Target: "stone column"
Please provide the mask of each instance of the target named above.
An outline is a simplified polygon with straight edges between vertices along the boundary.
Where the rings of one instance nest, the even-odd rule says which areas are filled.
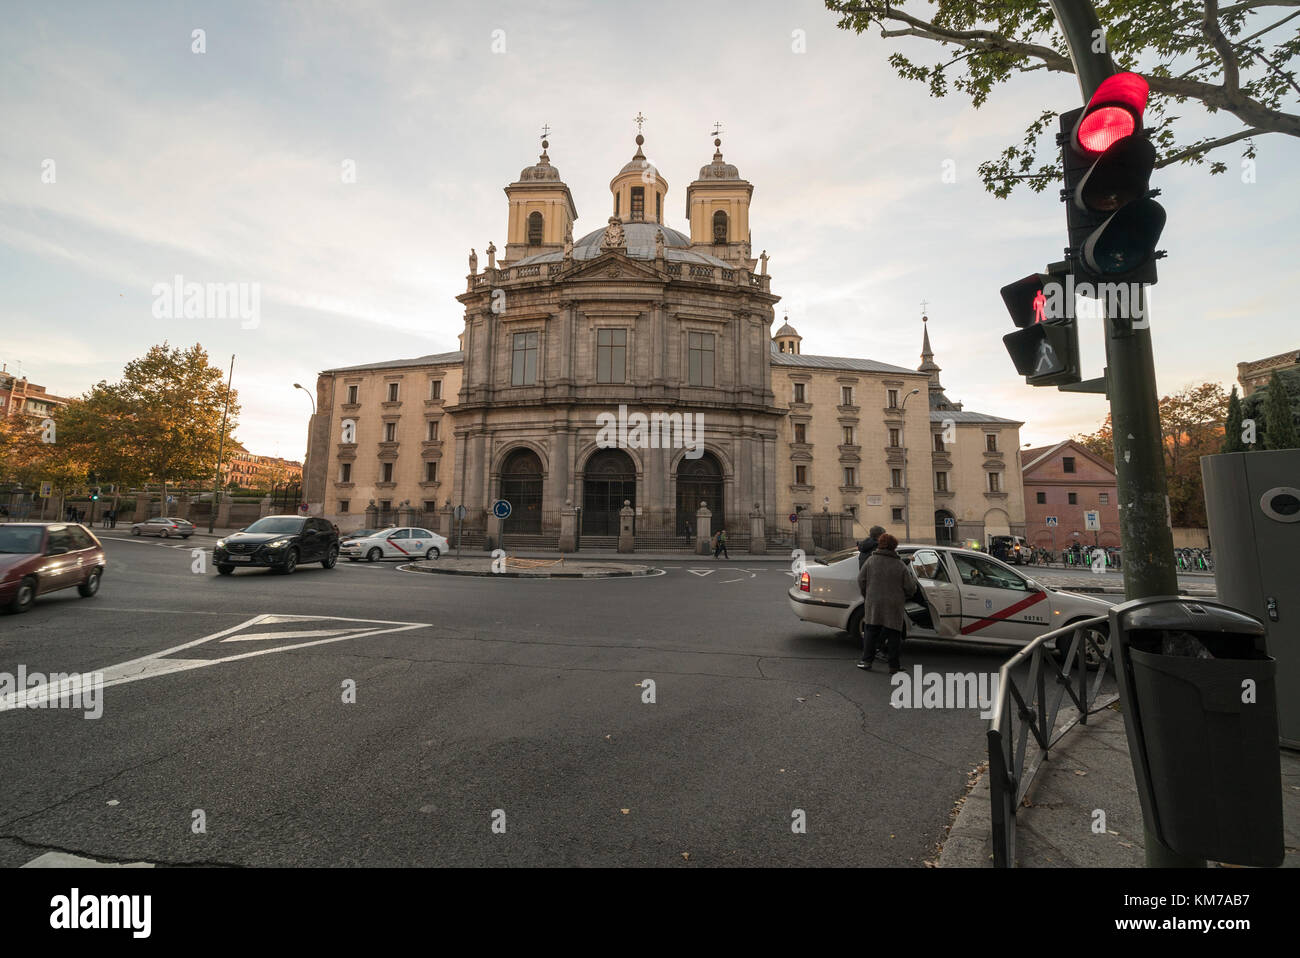
[[[175,517],[188,521],[190,516],[191,498],[188,492],[181,492],[178,502],[177,510],[175,514]]]
[[[268,494],[261,499],[259,506],[259,517],[265,517],[270,515],[272,508],[272,497]]]
[[[841,515],[841,531],[842,547],[847,548],[855,543],[854,532],[854,518],[852,514],[846,512]]]
[[[231,528],[231,512],[233,505],[233,497],[227,492],[222,492],[219,500],[217,516],[215,522],[215,527],[220,528]]]
[[[759,503],[755,503],[754,508],[750,515],[750,544],[749,553],[754,554],[765,554],[767,550],[765,531],[765,518]]]
[[[702,500],[696,514],[696,539],[695,550],[697,554],[706,555],[711,554],[710,541],[712,533],[711,528],[711,512]]]
[[[812,514],[807,510],[798,512],[796,547],[802,550],[807,554],[811,554],[814,548],[812,529]]]
[[[374,499],[370,499],[368,505],[364,511],[365,519],[365,528],[374,529],[379,525],[379,512]]]
[[[558,544],[558,548],[561,553],[577,551],[577,512],[573,507],[571,499],[567,499],[560,513],[560,530]]]
[[[485,546],[490,551],[500,548],[502,531],[502,521],[494,514],[488,511],[486,519],[486,539]]]
[[[416,510],[412,507],[409,498],[402,501],[397,512],[398,521],[398,525],[411,527],[416,525]]]
[[[620,514],[620,530],[617,551],[621,553],[634,553],[634,535],[635,511],[630,505],[630,501],[625,499]]]
[[[434,530],[449,540],[451,540],[454,526],[454,519],[453,510],[449,500],[448,500],[439,512],[438,519],[438,528]]]
[[[142,492],[136,496],[135,508],[132,520],[134,522],[139,522],[146,521],[149,517],[150,504],[151,500],[147,492]]]

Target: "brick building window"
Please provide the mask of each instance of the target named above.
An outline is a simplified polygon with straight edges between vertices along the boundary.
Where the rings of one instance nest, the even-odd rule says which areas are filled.
[[[894,447],[901,447],[901,430],[898,428],[889,428],[889,446]]]
[[[396,423],[392,422],[384,423],[384,442],[392,442],[396,441]]]
[[[425,482],[434,482],[438,481],[438,461],[430,461],[425,463]]]
[[[350,500],[342,499],[338,501],[338,512],[342,514],[350,513]]]
[[[939,492],[948,492],[948,474],[944,471],[935,472],[935,489]]]
[[[988,490],[991,492],[1000,492],[1000,474],[996,472],[990,472],[988,475]]]
[[[794,383],[794,397],[793,401],[797,403],[805,403],[805,383]]]
[[[1075,457],[1063,457],[1062,461],[1063,467],[1063,473],[1072,474],[1076,472],[1076,468],[1075,467],[1076,461]]]
[[[387,401],[392,402],[398,401],[399,391],[399,384],[395,382],[387,383],[388,389],[388,397]]]
[[[854,427],[850,426],[843,426],[843,443],[846,445],[855,445]]]
[[[351,481],[351,472],[352,464],[349,462],[340,463],[340,481],[346,483]]]
[[[844,485],[850,487],[856,485],[856,472],[854,467],[844,467]]]
[[[796,423],[794,426],[794,441],[797,443],[806,443],[806,424],[802,423]]]
[[[842,386],[841,393],[841,405],[848,406],[853,406],[853,387],[849,386]]]
[[[381,464],[381,482],[393,482],[393,463],[389,462],[385,462]]]
[[[358,385],[349,385],[347,388],[347,404],[356,404],[358,401]]]
[[[795,467],[795,483],[798,485],[806,485],[806,466],[799,465]]]
[[[1046,493],[1041,491],[1036,493],[1036,504],[1046,504]]]
[[[946,452],[946,448],[942,433],[935,433],[933,436],[933,451],[941,453]]]
[[[427,441],[437,441],[439,437],[439,420],[429,420],[427,424]]]
[[[902,470],[898,468],[891,469],[891,486],[895,488],[900,488],[903,486],[902,475]]]
[[[901,507],[893,507],[891,513],[892,521],[896,522],[900,522],[904,521],[903,510]]]
[[[430,383],[430,399],[437,400],[442,398],[442,380],[432,380]]]
[[[986,433],[986,451],[991,452],[998,452],[997,441],[997,435],[993,433]]]
[[[1108,493],[1099,493],[1099,505],[1108,505],[1110,498]]]
[[[1077,493],[1071,491],[1068,495],[1068,504],[1073,505],[1078,505],[1078,498]]]
[[[889,409],[898,408],[899,391],[896,389],[889,389],[887,392],[887,405]]]

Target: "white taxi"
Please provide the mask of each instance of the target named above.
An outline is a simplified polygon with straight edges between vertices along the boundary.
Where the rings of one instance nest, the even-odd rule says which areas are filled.
[[[415,560],[422,559],[435,560],[448,549],[448,542],[444,537],[427,529],[412,527],[391,527],[354,537],[344,534],[340,546],[340,555],[355,563],[363,559],[372,562],[387,558]]]
[[[921,588],[920,600],[907,603],[908,638],[941,638],[1021,647],[1046,632],[1106,613],[1112,604],[1102,598],[1063,591],[1042,584],[984,553],[949,546],[900,545],[897,551],[910,564]],[[853,638],[860,636],[864,602],[857,583],[859,565],[856,553],[826,564],[808,564],[796,577],[787,597],[792,610],[799,619],[847,631]]]

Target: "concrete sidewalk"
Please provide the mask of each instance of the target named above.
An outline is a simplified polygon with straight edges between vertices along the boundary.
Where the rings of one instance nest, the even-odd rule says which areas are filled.
[[[1017,867],[1144,867],[1142,818],[1123,719],[1117,703],[1089,717],[1089,725],[1072,728],[1043,764],[1017,813],[1015,844]],[[986,767],[961,806],[940,854],[939,867],[993,867],[988,773]],[[1300,867],[1300,753],[1281,749],[1285,859],[1282,867]],[[1094,822],[1103,821],[1098,813],[1104,814],[1104,830],[1094,830]]]

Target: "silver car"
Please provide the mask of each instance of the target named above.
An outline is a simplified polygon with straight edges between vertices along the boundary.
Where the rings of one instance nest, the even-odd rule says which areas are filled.
[[[173,517],[159,517],[145,521],[133,523],[131,527],[131,534],[135,536],[154,535],[164,538],[175,536],[185,539],[195,533],[195,526],[187,520]]]
[[[920,600],[908,603],[908,637],[941,638],[1021,647],[1042,634],[1071,623],[1105,614],[1112,604],[1101,598],[1064,591],[1042,584],[983,552],[945,546],[899,545],[897,554],[910,564],[921,588]],[[855,552],[828,565],[813,564],[798,572],[787,594],[791,610],[799,619],[846,631],[855,638],[861,634],[863,600],[857,582],[859,563]]]

